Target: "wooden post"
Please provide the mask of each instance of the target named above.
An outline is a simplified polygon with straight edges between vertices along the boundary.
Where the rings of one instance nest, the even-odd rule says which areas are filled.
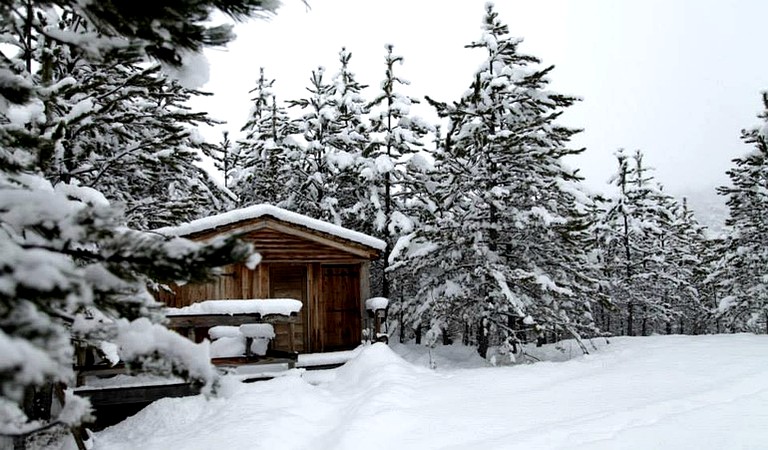
[[[380,311],[383,311],[381,310],[375,310],[374,313],[374,336],[372,336],[372,341],[377,342],[378,342],[378,338],[381,331],[381,318]]]
[[[269,297],[270,288],[269,283],[269,264],[262,263],[257,266],[258,274],[259,279],[257,285],[257,289],[255,293],[257,298],[265,299]]]
[[[247,338],[246,336],[245,349],[245,354],[246,358],[250,358],[252,355],[252,351],[251,347],[253,342],[253,337],[248,336]]]
[[[289,337],[288,335],[289,343],[289,351],[293,353],[294,351],[295,353],[295,339],[294,335],[295,331],[295,324],[293,319],[291,319],[288,323],[288,329]]]
[[[360,294],[362,302],[370,298],[370,269],[371,265],[370,261],[366,261],[360,264]],[[364,310],[364,304],[363,307]]]
[[[76,366],[78,367],[78,371],[76,375],[76,386],[81,386],[85,384],[85,377],[81,371],[85,367],[86,361],[86,357],[87,347],[81,343],[76,344],[75,353]]]

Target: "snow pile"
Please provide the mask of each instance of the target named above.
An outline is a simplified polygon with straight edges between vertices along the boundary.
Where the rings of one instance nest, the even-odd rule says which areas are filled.
[[[197,344],[176,333],[170,332],[164,326],[152,323],[147,318],[140,318],[131,322],[124,319],[117,320],[118,334],[115,343],[118,347],[121,358],[128,361],[140,360],[145,368],[153,368],[156,363],[161,369],[168,366],[182,368],[188,371],[190,378],[209,384],[216,378],[215,368],[210,364],[209,345],[207,341]],[[157,357],[158,353],[163,355],[161,360],[153,361]]]
[[[196,303],[180,308],[165,308],[166,316],[201,315],[209,315],[218,314],[222,315],[245,314],[259,314],[263,316],[275,314],[287,316],[300,311],[302,306],[302,302],[294,299],[239,299],[235,300],[208,300]]]
[[[169,236],[185,236],[202,231],[211,230],[238,222],[265,217],[272,217],[276,219],[355,242],[380,250],[384,250],[386,246],[385,241],[348,229],[267,204],[260,204],[227,212],[221,214],[192,221],[188,223],[173,227],[163,227],[154,231]]]
[[[388,306],[389,300],[384,297],[372,297],[374,298],[367,299],[365,304],[366,306],[366,310],[377,311],[375,310],[386,309]]]
[[[211,339],[210,352],[212,358],[240,356],[245,355],[245,337],[241,333],[239,327],[235,326],[216,326],[209,329],[208,335]]]
[[[353,350],[323,353],[303,354],[298,355],[297,367],[319,366],[324,365],[341,364],[345,363],[354,358],[359,354],[363,347],[359,347]]]
[[[245,324],[240,326],[239,329],[240,333],[244,336],[259,339],[273,339],[275,335],[274,329],[272,325],[267,323],[255,323],[251,324]]]
[[[208,332],[209,336],[212,340],[220,339],[226,337],[240,337],[241,335],[239,327],[235,326],[215,326],[210,328]]]
[[[210,347],[210,352],[211,358],[217,358],[236,357],[245,355],[245,337],[241,335],[236,336],[228,336],[222,337],[211,342]]]
[[[336,371],[336,378],[330,388],[339,390],[354,389],[368,389],[377,388],[393,383],[414,380],[416,374],[428,374],[428,371],[410,364],[395,353],[384,343],[375,343],[362,349],[358,355]]]
[[[209,331],[209,335],[213,341],[211,344],[211,357],[215,358],[220,357],[229,357],[242,356],[246,354],[246,338],[253,338],[250,349],[252,354],[261,355],[265,355],[270,341],[275,338],[275,332],[272,324],[260,323],[254,323],[238,326],[220,326],[212,327]]]
[[[590,354],[559,363],[545,362],[519,366],[445,370],[437,372],[412,366],[381,343],[363,348],[353,360],[335,371],[335,378],[313,387],[298,376],[286,376],[270,381],[234,386],[231,396],[207,401],[203,396],[160,400],[132,418],[96,435],[96,448],[113,449],[219,448],[238,449],[393,449],[533,448],[538,449],[628,449],[681,448],[690,449],[765,448],[765,425],[768,421],[768,336],[720,335],[716,336],[658,336],[642,338],[618,338]],[[551,347],[543,353],[561,350]]]

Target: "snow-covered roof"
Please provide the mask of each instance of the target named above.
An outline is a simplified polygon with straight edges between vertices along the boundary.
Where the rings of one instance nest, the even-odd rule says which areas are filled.
[[[286,222],[361,244],[380,250],[385,250],[386,242],[362,233],[316,219],[267,204],[259,204],[196,220],[176,226],[160,228],[154,231],[169,236],[184,236],[203,231],[211,230],[220,227],[243,221],[266,217],[271,217]]]

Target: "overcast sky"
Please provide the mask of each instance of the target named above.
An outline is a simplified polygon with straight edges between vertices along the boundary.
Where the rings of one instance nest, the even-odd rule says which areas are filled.
[[[673,192],[707,188],[726,182],[731,159],[749,150],[739,139],[740,129],[759,124],[755,115],[761,111],[760,92],[768,89],[768,26],[768,0],[500,0],[495,3],[503,21],[510,26],[511,35],[526,39],[520,49],[556,66],[550,77],[552,90],[579,96],[584,100],[567,111],[561,123],[585,129],[573,142],[588,149],[582,156],[568,164],[581,169],[590,188],[603,190],[616,165],[613,153],[620,147],[643,150],[658,179]],[[412,82],[408,93],[448,101],[456,100],[466,90],[484,54],[463,47],[480,36],[485,0],[309,0],[309,9],[299,0],[283,0],[283,6],[270,21],[251,21],[237,26],[238,39],[225,49],[207,50],[211,76],[204,89],[216,95],[194,105],[231,124],[225,127],[235,133],[245,121],[250,108],[248,91],[254,86],[261,65],[269,78],[275,78],[277,95],[284,100],[304,97],[311,70],[323,65],[331,76],[338,69],[338,52],[343,45],[352,53],[351,67],[361,82],[371,85],[368,95],[373,96],[384,74],[384,44],[391,43],[406,60],[398,73]],[[427,106],[414,111],[426,118],[435,117]]]

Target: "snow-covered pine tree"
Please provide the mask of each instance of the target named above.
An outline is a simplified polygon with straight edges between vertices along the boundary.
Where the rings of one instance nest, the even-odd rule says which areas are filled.
[[[307,98],[289,101],[290,106],[302,108],[305,112],[296,122],[296,127],[303,136],[306,144],[291,146],[288,161],[290,177],[288,208],[309,216],[362,231],[372,219],[366,218],[359,198],[366,192],[360,183],[360,159],[369,139],[365,120],[366,104],[360,93],[366,86],[359,84],[349,68],[350,54],[343,48],[338,55],[342,67],[329,84],[324,79],[325,69],[321,67],[311,73],[311,87],[307,88],[311,95]]]
[[[253,250],[231,239],[205,245],[127,229],[123,218],[96,190],[59,179],[54,185],[42,175],[58,150],[56,136],[43,135],[33,126],[40,118],[43,103],[58,86],[42,85],[33,61],[57,47],[76,52],[88,63],[103,62],[117,54],[147,54],[178,65],[184,51],[198,51],[205,44],[224,44],[231,36],[227,28],[205,25],[215,9],[240,18],[262,12],[262,1],[247,0],[223,3],[209,0],[179,3],[160,8],[142,8],[109,0],[101,2],[28,1],[23,5],[5,2],[0,7],[0,31],[6,44],[16,45],[22,56],[0,58],[0,282],[0,435],[16,437],[16,445],[23,446],[24,437],[41,430],[77,425],[87,411],[87,402],[67,394],[64,409],[54,418],[49,408],[52,383],[72,381],[73,342],[110,342],[117,344],[120,357],[129,362],[147,363],[209,385],[214,377],[206,351],[151,321],[162,317],[146,287],[149,283],[202,279],[212,274],[210,269],[246,258]],[[94,32],[84,35],[58,28],[59,20],[68,15],[84,20]],[[40,64],[39,71],[47,70],[46,64]],[[38,33],[34,40],[29,29]]]
[[[328,162],[332,174],[331,183],[333,187],[337,210],[341,217],[341,224],[346,227],[370,234],[374,231],[374,216],[368,207],[370,200],[365,180],[361,175],[365,168],[370,166],[364,159],[363,155],[370,142],[369,130],[367,116],[369,109],[362,92],[368,86],[360,83],[350,68],[351,53],[343,47],[339,53],[340,68],[333,80],[333,94],[336,100],[336,125],[333,133],[329,137]]]
[[[615,323],[612,319],[618,307],[611,300],[611,282],[609,268],[605,263],[607,254],[604,247],[605,241],[603,237],[610,233],[609,227],[603,220],[610,203],[608,199],[601,193],[593,193],[589,195],[590,202],[586,210],[587,216],[591,218],[588,238],[586,244],[590,261],[598,268],[598,287],[595,293],[599,300],[595,309],[595,322],[599,330],[606,334],[611,334]]]
[[[268,203],[282,206],[287,198],[286,187],[290,181],[287,176],[286,171],[289,149],[294,148],[289,138],[294,131],[285,108],[278,104],[272,89],[275,79],[267,80],[262,68],[255,88],[250,92],[254,94],[250,117],[240,131],[247,134],[238,143],[242,157],[240,167],[232,181],[230,188],[238,196],[238,205],[242,207],[260,203]]]
[[[416,311],[431,312],[433,322],[467,320],[477,326],[479,351],[484,357],[489,341],[514,350],[527,332],[535,330],[539,337],[549,333],[565,333],[578,337],[581,330],[594,331],[589,291],[597,283],[581,242],[587,237],[587,217],[580,204],[585,198],[578,188],[579,175],[562,164],[562,157],[582,152],[566,147],[570,137],[578,131],[556,124],[557,117],[576,99],[547,90],[547,76],[553,67],[538,69],[539,59],[517,51],[521,40],[510,37],[507,26],[500,21],[492,5],[487,5],[482,38],[467,47],[483,49],[488,54],[469,90],[459,101],[450,105],[430,100],[449,122],[442,150],[436,154],[435,179],[426,185],[422,196],[435,206],[431,220],[398,245],[422,280],[419,295],[424,301]]]
[[[82,54],[68,44],[50,41],[47,50],[34,54],[33,63],[41,68],[28,76],[47,89],[38,94],[46,109],[38,117],[30,118],[28,125],[36,134],[48,137],[54,146],[50,155],[41,155],[40,161],[47,178],[54,182],[74,182],[97,189],[111,201],[122,204],[130,226],[147,229],[189,220],[226,208],[227,198],[203,169],[197,166],[199,151],[209,148],[196,134],[193,127],[215,123],[204,113],[193,112],[184,104],[192,97],[202,93],[184,87],[164,75],[159,64],[142,64],[137,58],[116,60],[110,56],[96,63],[85,60]],[[86,37],[92,25],[70,11],[66,11],[55,25],[58,31]],[[26,53],[20,49],[19,55],[26,58]]]
[[[730,290],[730,280],[734,277],[735,267],[729,265],[729,261],[725,257],[728,253],[729,244],[728,229],[723,229],[718,235],[708,237],[702,253],[704,279],[699,283],[700,295],[703,307],[707,313],[710,324],[709,330],[716,333],[731,332],[736,331],[733,327],[734,323],[725,316],[719,308],[722,299],[727,297]]]
[[[686,247],[691,236],[686,235],[685,226],[676,223],[678,204],[672,197],[666,194],[650,173],[650,168],[644,164],[642,152],[636,151],[630,159],[621,149],[617,154],[618,171],[611,180],[618,189],[616,197],[610,200],[600,221],[600,240],[602,265],[609,281],[612,302],[620,311],[613,323],[612,331],[618,334],[634,335],[639,331],[643,336],[655,332],[671,331],[671,325],[681,318],[684,309],[694,309],[699,297],[693,285],[691,265],[698,256]]]
[[[676,331],[681,334],[700,334],[709,332],[712,327],[710,321],[711,311],[707,306],[705,298],[706,288],[705,281],[709,273],[706,261],[706,255],[711,242],[707,239],[706,228],[699,223],[689,206],[685,197],[682,202],[674,210],[674,220],[672,227],[675,244],[672,250],[674,283],[673,300],[673,305],[679,311],[680,319]],[[667,331],[673,331],[671,325]]]
[[[730,212],[726,224],[730,229],[726,242],[726,249],[720,265],[730,269],[722,272],[723,278],[720,282],[723,289],[718,308],[719,315],[732,329],[758,331],[768,333],[768,213],[768,129],[768,93],[763,93],[762,98],[764,110],[758,117],[764,122],[758,127],[742,131],[742,140],[753,148],[750,152],[733,160],[734,165],[727,173],[732,184],[718,188],[718,192],[726,197]]]
[[[229,188],[236,173],[240,171],[242,156],[242,150],[238,144],[231,141],[228,131],[223,131],[221,141],[216,144],[208,144],[202,149],[204,154],[212,160],[216,169],[222,174],[224,186]]]
[[[328,185],[331,171],[327,161],[329,137],[333,132],[334,123],[336,119],[336,101],[333,96],[333,86],[325,81],[325,69],[319,66],[310,77],[311,86],[307,88],[310,96],[303,99],[288,101],[289,106],[301,108],[304,112],[301,117],[295,120],[296,128],[306,143],[288,148],[288,166],[289,182],[287,186],[288,198],[285,206],[289,209],[312,217],[337,223],[341,223],[341,218],[336,209],[336,204]]]
[[[393,243],[400,237],[413,231],[413,221],[405,213],[404,201],[409,196],[410,184],[407,163],[415,152],[423,146],[422,138],[430,131],[434,131],[433,127],[417,117],[410,115],[410,106],[419,101],[399,92],[398,88],[403,85],[409,85],[408,81],[395,75],[396,66],[403,63],[403,57],[393,54],[393,45],[386,45],[385,76],[381,84],[381,93],[367,106],[372,112],[370,132],[371,142],[364,155],[368,164],[367,170],[363,169],[363,176],[368,181],[367,216],[373,219],[372,232],[387,242],[387,248],[382,256],[380,277],[383,297],[391,298],[390,283],[386,270],[386,266]]]

